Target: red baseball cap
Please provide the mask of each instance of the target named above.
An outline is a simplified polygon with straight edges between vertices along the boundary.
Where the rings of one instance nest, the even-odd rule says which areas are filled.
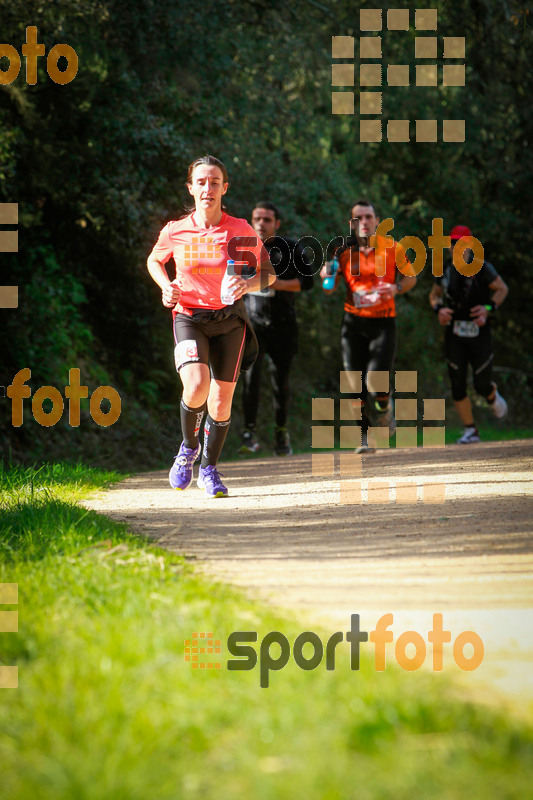
[[[451,240],[458,240],[466,236],[472,236],[472,232],[468,227],[461,225],[457,225],[451,230],[450,235]]]

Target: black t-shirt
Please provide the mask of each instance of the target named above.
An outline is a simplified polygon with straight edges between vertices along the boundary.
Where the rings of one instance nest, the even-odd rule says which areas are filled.
[[[286,280],[297,278],[300,282],[302,291],[310,290],[313,285],[313,278],[310,272],[310,267],[305,255],[305,249],[295,241],[286,237],[274,236],[264,242],[277,277]],[[295,300],[298,292],[268,289],[263,293],[246,294],[244,298],[248,312],[252,322],[266,326],[278,323],[296,321]]]
[[[453,309],[454,313],[454,319],[461,320],[470,320],[470,309],[475,306],[488,304],[491,299],[491,292],[489,286],[499,275],[491,263],[485,261],[477,274],[471,277],[463,276],[451,262],[444,265],[442,278],[435,278],[436,284],[442,287],[444,305]]]

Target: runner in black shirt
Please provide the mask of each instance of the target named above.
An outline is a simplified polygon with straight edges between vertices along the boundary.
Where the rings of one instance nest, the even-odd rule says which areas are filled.
[[[491,333],[490,316],[502,303],[508,292],[508,288],[491,263],[485,261],[479,271],[471,277],[464,276],[450,262],[444,266],[442,278],[436,278],[430,296],[430,303],[437,314],[439,323],[445,327],[445,350],[455,406],[464,428],[464,432],[457,442],[461,444],[475,443],[480,441],[479,433],[474,422],[471,403],[466,388],[468,363],[472,365],[475,391],[486,399],[494,416],[501,419],[507,414],[507,403],[497,390],[497,386],[492,380],[493,347]],[[450,235],[453,243],[462,238],[473,235],[466,226],[455,226]],[[473,258],[473,251],[465,250],[464,257],[466,263]]]
[[[252,226],[265,246],[277,276],[276,280],[266,291],[251,293],[246,296],[245,303],[259,343],[259,355],[254,365],[245,375],[243,381],[243,403],[245,428],[242,434],[241,452],[256,452],[260,449],[255,433],[260,395],[260,383],[262,362],[265,355],[269,356],[276,428],[275,433],[275,453],[280,456],[290,455],[292,451],[287,425],[289,394],[289,375],[292,361],[297,350],[298,329],[295,310],[295,293],[311,289],[314,281],[308,270],[303,249],[293,240],[277,235],[281,217],[276,206],[272,203],[265,201],[257,204],[252,213]]]

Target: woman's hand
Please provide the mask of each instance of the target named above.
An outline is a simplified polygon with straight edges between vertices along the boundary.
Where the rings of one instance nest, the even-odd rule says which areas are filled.
[[[179,300],[181,295],[181,292],[177,286],[173,283],[170,282],[162,288],[162,301],[164,306],[168,308],[173,308]]]
[[[243,295],[247,293],[248,289],[248,282],[239,275],[234,275],[229,278],[227,285],[227,289],[233,296],[235,302],[244,296]]]

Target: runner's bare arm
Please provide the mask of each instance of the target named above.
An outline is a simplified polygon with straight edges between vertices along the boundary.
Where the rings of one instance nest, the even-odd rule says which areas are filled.
[[[441,286],[436,283],[434,283],[430,292],[429,297],[429,302],[432,308],[434,309],[438,306],[442,305],[443,290]]]
[[[158,284],[162,291],[162,301],[164,306],[170,308],[176,305],[180,297],[180,290],[170,280],[165,265],[155,257],[152,252],[147,261],[147,266],[149,273],[154,281]]]
[[[493,282],[489,284],[489,288],[494,291],[491,301],[499,308],[507,296],[508,292],[508,287],[499,274]]]
[[[438,320],[440,324],[444,326],[450,324],[453,314],[453,309],[444,306],[441,302],[443,295],[442,287],[435,283],[434,283],[429,296],[430,305],[434,310],[438,310]]]
[[[506,297],[509,289],[499,274],[489,285],[489,287],[494,293],[491,298],[491,302],[495,307],[499,307]],[[489,314],[489,309],[484,305],[477,305],[471,308],[470,313],[471,318],[481,327],[486,324]]]
[[[398,288],[396,294],[401,295],[406,293],[413,289],[416,284],[417,280],[416,276],[408,276],[402,275],[400,279],[398,280],[397,285]]]

